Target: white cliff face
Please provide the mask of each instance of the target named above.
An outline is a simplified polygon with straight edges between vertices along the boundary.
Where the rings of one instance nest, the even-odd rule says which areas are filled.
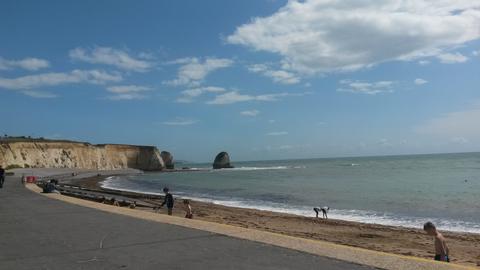
[[[87,143],[71,142],[57,142],[53,141],[41,142],[0,142],[0,163],[4,168],[10,166],[42,168],[69,168],[90,169],[107,170],[131,168],[143,170],[160,170],[164,168],[164,163],[157,148],[152,146],[115,145],[111,144],[101,145],[92,145]]]

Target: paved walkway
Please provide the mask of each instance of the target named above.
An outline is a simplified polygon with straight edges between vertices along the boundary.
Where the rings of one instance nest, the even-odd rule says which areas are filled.
[[[156,269],[333,269],[373,269],[367,267],[260,243],[234,238],[213,233],[119,215],[54,200],[32,192],[21,185],[18,177],[7,177],[4,187],[0,192],[0,269]]]

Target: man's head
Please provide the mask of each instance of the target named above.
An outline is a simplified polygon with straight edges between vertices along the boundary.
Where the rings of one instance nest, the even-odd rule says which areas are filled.
[[[429,235],[436,235],[437,233],[435,225],[431,222],[426,222],[423,227],[425,232]]]
[[[166,195],[169,191],[170,190],[166,187],[165,188],[164,186],[163,191]]]

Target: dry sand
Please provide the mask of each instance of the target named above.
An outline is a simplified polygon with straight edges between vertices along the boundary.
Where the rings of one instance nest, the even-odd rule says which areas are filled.
[[[196,201],[191,202],[194,213],[194,218],[207,221],[261,230],[310,239],[322,240],[340,244],[403,255],[413,256],[425,258],[433,258],[433,239],[425,234],[421,228],[417,229],[352,222],[337,220],[329,220],[317,219],[313,217],[306,217],[267,211],[230,207]],[[480,234],[447,232],[442,232],[447,239],[450,250],[451,261],[460,264],[470,266],[480,266]],[[81,180],[76,180],[71,183],[92,189],[100,189],[99,182],[104,178],[94,177]],[[174,210],[174,216],[184,216],[183,202],[177,198]],[[159,213],[166,213],[166,209],[162,209]],[[148,208],[143,211],[153,211]]]

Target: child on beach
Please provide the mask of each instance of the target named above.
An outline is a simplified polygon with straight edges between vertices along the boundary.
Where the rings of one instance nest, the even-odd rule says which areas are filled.
[[[193,218],[193,214],[192,209],[190,203],[191,202],[187,199],[184,199],[183,202],[185,207],[185,211],[186,213],[185,218],[191,219]]]
[[[168,211],[168,215],[172,215],[174,203],[174,200],[172,195],[167,187],[166,186],[163,190],[164,194],[165,192],[165,197],[164,201],[161,205],[160,207],[163,207],[166,203]]]
[[[437,261],[450,262],[449,254],[449,250],[447,245],[445,239],[442,234],[438,232],[435,226],[432,222],[428,222],[424,224],[424,229],[428,235],[434,236],[435,240],[435,255],[434,259]]]

